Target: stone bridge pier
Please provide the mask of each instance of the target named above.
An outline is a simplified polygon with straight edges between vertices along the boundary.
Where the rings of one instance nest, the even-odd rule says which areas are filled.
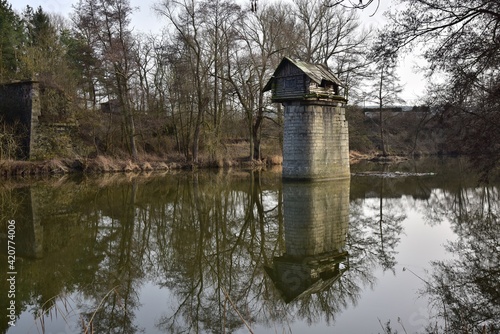
[[[345,116],[345,105],[347,101],[342,92],[344,86],[332,72],[324,64],[315,64],[284,58],[265,87],[263,91],[272,90],[272,101],[282,103],[284,107],[283,160],[283,179],[304,179],[308,180],[329,179],[341,179],[350,178],[348,125]]]
[[[283,153],[283,177],[287,179],[337,179],[350,178],[348,131],[348,126],[345,117],[345,110],[342,102],[334,101],[305,100],[297,102],[285,102]]]

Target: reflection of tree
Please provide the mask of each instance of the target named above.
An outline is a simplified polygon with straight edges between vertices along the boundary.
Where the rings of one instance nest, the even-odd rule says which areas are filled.
[[[271,260],[284,252],[282,194],[281,184],[253,172],[250,177],[235,183],[229,178],[217,175],[195,175],[185,187],[181,187],[177,196],[169,211],[171,216],[167,218],[171,225],[167,229],[173,238],[160,247],[162,284],[170,289],[175,296],[172,311],[164,315],[156,326],[168,332],[220,332],[237,330],[249,323],[269,324],[286,326],[298,318],[314,323],[321,319],[333,324],[337,314],[356,301],[360,294],[359,275],[357,271],[347,279],[342,278],[326,288],[311,294],[307,294],[288,305],[281,299],[281,295],[264,271],[264,266],[269,266]]]
[[[129,186],[122,187],[121,191],[107,197],[109,205],[105,210],[111,217],[110,225],[101,227],[102,238],[97,237],[95,250],[100,250],[105,256],[95,275],[95,280],[91,286],[85,286],[80,289],[95,303],[85,306],[81,306],[82,309],[87,309],[82,316],[84,325],[99,333],[136,333],[138,329],[134,324],[134,310],[139,306],[136,292],[138,283],[141,277],[141,255],[137,247],[141,241],[136,239],[137,234],[135,230],[138,224],[135,218],[136,209],[137,183],[133,181]],[[100,252],[96,252],[97,257]]]
[[[384,211],[385,179],[386,178],[382,178],[380,185],[379,213],[378,226],[378,231],[373,234],[378,236],[380,241],[377,247],[377,252],[380,263],[384,270],[392,270],[394,273],[394,267],[396,264],[395,256],[396,254],[395,249],[400,240],[399,236],[403,230],[402,223],[406,216],[405,212],[401,212],[401,208],[394,205],[394,201],[388,203],[386,198],[385,216]]]
[[[266,290],[260,263],[265,262],[269,256],[265,252],[273,252],[265,238],[276,238],[280,210],[279,189],[263,190],[260,177],[252,175],[236,189],[233,188],[228,177],[221,175],[194,175],[188,186],[181,188],[171,209],[172,235],[179,237],[179,242],[174,241],[161,250],[172,253],[171,262],[163,262],[164,284],[174,292],[178,299],[173,313],[163,316],[157,326],[169,332],[187,331],[192,332],[215,332],[232,331],[242,326],[244,321],[254,321],[259,313],[260,303],[255,303]]]
[[[375,180],[379,185],[379,190],[378,199],[357,200],[351,203],[351,225],[350,232],[354,248],[362,250],[364,254],[363,256],[373,262],[372,256],[382,266],[383,270],[390,270],[394,271],[396,251],[395,250],[400,240],[400,235],[403,231],[402,223],[406,216],[406,211],[400,206],[401,201],[390,198],[392,180],[382,177]]]
[[[299,318],[313,324],[322,319],[333,324],[337,315],[349,305],[356,304],[364,285],[374,283],[373,268],[378,262],[377,249],[380,239],[375,233],[379,229],[366,227],[363,217],[368,218],[362,202],[351,202],[351,219],[348,243],[350,269],[329,287],[303,297],[287,305],[263,268],[285,251],[284,227],[283,190],[280,176],[257,172],[246,175],[219,173],[196,173],[165,177],[135,178],[131,181],[97,184],[83,182],[55,189],[48,187],[36,192],[38,212],[44,224],[44,253],[41,260],[29,264],[31,277],[38,277],[33,284],[32,278],[18,281],[23,287],[31,283],[31,289],[18,287],[41,299],[36,303],[42,304],[48,299],[65,291],[77,301],[78,315],[83,309],[83,320],[87,325],[92,317],[94,332],[131,333],[139,332],[135,318],[142,283],[152,282],[168,289],[172,298],[157,325],[162,330],[169,332],[232,332],[244,327],[243,319],[251,325],[286,326]],[[389,249],[386,237],[384,229],[384,250]],[[322,205],[334,205],[326,199]],[[384,202],[384,220],[386,216],[386,202]],[[330,190],[327,186],[327,199]]]
[[[444,166],[444,170],[440,170],[438,174],[442,174],[446,173],[447,178],[442,178],[442,184],[429,191],[429,196],[426,200],[427,203],[420,208],[426,220],[426,223],[432,226],[436,226],[447,220],[462,220],[461,216],[468,214],[468,202],[478,196],[482,198],[481,189],[476,189],[478,176],[473,167],[460,159],[452,160],[453,165],[448,164]]]
[[[450,218],[459,239],[449,243],[447,247],[448,251],[457,256],[452,260],[434,262],[432,277],[427,288],[426,292],[432,296],[436,307],[441,310],[440,315],[444,320],[447,332],[462,333],[480,332],[485,333],[497,333],[500,329],[500,294],[498,277],[500,277],[500,226],[499,222],[500,210],[500,194],[498,188],[485,187],[473,189],[461,189],[452,201],[447,202],[448,210],[442,210],[442,214]]]

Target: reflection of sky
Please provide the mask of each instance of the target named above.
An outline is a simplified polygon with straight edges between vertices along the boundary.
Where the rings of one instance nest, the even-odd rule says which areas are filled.
[[[448,254],[443,252],[443,245],[448,240],[454,239],[448,220],[434,227],[424,223],[423,210],[418,210],[419,202],[412,199],[404,197],[400,199],[391,199],[393,205],[399,207],[406,211],[407,217],[402,223],[404,230],[397,248],[397,263],[395,276],[389,271],[383,272],[381,268],[374,269],[374,275],[377,279],[373,289],[365,287],[356,306],[349,305],[347,309],[336,315],[337,320],[332,329],[333,333],[378,333],[382,331],[379,320],[384,324],[391,319],[391,326],[402,333],[402,329],[398,322],[398,316],[409,333],[422,331],[424,326],[429,323],[426,299],[418,298],[417,290],[423,286],[423,282],[408,271],[403,272],[403,267],[408,268],[421,277],[425,278],[425,269],[429,269],[429,261],[445,259]],[[162,288],[151,282],[145,282],[138,292],[141,306],[135,311],[135,324],[139,328],[144,329],[146,333],[163,333],[160,329],[156,326],[163,316],[171,316],[178,301],[171,294],[168,288]],[[259,324],[251,324],[255,333],[281,333],[291,328],[293,333],[325,333],[325,325],[321,320],[311,325],[301,320],[296,320],[292,323],[263,325]],[[19,322],[19,326],[11,329],[8,333],[36,333],[30,313],[24,312]],[[56,333],[64,333],[68,332],[68,326],[63,319],[57,319],[57,325],[53,327],[53,321],[50,328]],[[373,208],[378,199],[367,199],[364,204]],[[245,327],[240,327],[239,333],[248,333]],[[28,317],[32,321],[22,321],[23,317]],[[274,202],[275,198],[269,197],[270,202]]]
[[[447,240],[454,240],[455,237],[448,221],[432,227],[424,223],[423,213],[418,210],[419,201],[403,197],[404,198],[388,201],[395,201],[397,205],[406,211],[407,218],[402,222],[404,232],[400,235],[401,240],[397,247],[395,275],[389,271],[383,272],[381,268],[377,268],[373,275],[378,278],[373,290],[367,288],[363,291],[356,307],[350,307],[338,316],[335,326],[335,332],[344,333],[377,333],[382,332],[379,320],[384,324],[389,320],[393,329],[404,332],[398,321],[399,316],[405,328],[409,333],[424,331],[423,326],[429,324],[427,299],[419,298],[418,289],[422,288],[424,283],[407,270],[403,271],[404,267],[409,269],[424,279],[426,278],[425,270],[430,268],[429,261],[446,259],[450,255],[444,252],[443,246]]]
[[[82,332],[81,327],[80,309],[77,305],[92,304],[89,300],[85,300],[77,293],[65,295],[62,292],[60,296],[55,297],[56,301],[55,306],[51,310],[45,314],[43,322],[40,318],[34,318],[35,311],[32,306],[28,305],[25,311],[21,313],[14,327],[10,327],[7,334],[36,334],[40,333],[55,334],[78,333]],[[43,323],[46,324],[44,332]]]
[[[160,332],[156,325],[160,322],[161,318],[166,315],[169,316],[176,311],[172,307],[177,304],[174,297],[173,298],[168,288],[162,288],[155,284],[147,281],[142,287],[140,292],[141,306],[135,313],[138,327],[144,329],[146,333],[155,333]]]
[[[403,271],[404,266],[425,279],[426,275],[425,271],[430,269],[429,261],[448,259],[452,255],[445,252],[443,246],[448,241],[456,238],[446,217],[439,223],[430,224],[428,215],[435,206],[433,200],[444,202],[447,192],[440,190],[433,190],[431,197],[427,201],[413,199],[410,195],[397,198],[384,199],[384,215],[392,210],[399,214],[405,214],[406,218],[402,221],[403,233],[399,235],[401,239],[397,246],[395,274],[390,271],[383,272],[381,268],[373,268],[373,275],[377,278],[372,290],[360,282],[362,290],[356,306],[348,304],[347,308],[335,315],[336,322],[327,330],[323,320],[315,321],[311,326],[304,320],[289,321],[266,324],[250,323],[255,333],[298,333],[323,333],[327,331],[336,333],[381,333],[382,329],[379,320],[384,324],[390,319],[393,329],[404,332],[398,322],[398,316],[408,333],[421,332],[429,322],[426,299],[418,297],[417,290],[423,287],[423,282],[410,271]],[[173,293],[166,287],[159,287],[166,280],[165,273],[161,274],[145,265],[146,279],[140,281],[136,286],[137,299],[139,303],[138,308],[130,311],[134,314],[134,325],[148,333],[157,333],[166,332],[157,327],[158,322],[173,315],[179,305],[179,291]],[[50,325],[50,330],[46,333],[72,333],[79,332],[78,327],[70,328],[79,324],[79,311],[71,301],[68,308],[76,310],[69,315],[70,325],[59,315],[46,320]],[[32,315],[33,311],[28,308],[17,322],[17,326],[9,329],[8,333],[35,333],[39,332]],[[370,217],[373,223],[377,224],[379,198],[356,199],[356,205],[361,205],[364,217]],[[266,211],[278,204],[276,192],[264,191],[262,195]],[[103,238],[111,226],[112,219],[101,214],[99,238]],[[248,309],[253,310],[259,309],[262,313],[266,313],[265,300],[257,298],[248,298],[254,305]],[[272,242],[278,225],[266,226],[266,242]],[[95,305],[95,301],[79,300],[74,293],[71,298],[78,305]],[[246,270],[252,267],[248,257],[243,257],[239,260],[242,269]],[[293,320],[296,310],[291,303],[286,318]],[[471,196],[480,189],[467,191],[469,201],[478,200],[480,196]],[[205,296],[215,295],[207,291],[215,287],[207,282]],[[233,212],[235,222],[243,222],[242,218]],[[155,253],[151,253],[149,257],[154,263],[158,260]],[[241,326],[238,333],[249,333],[245,327]],[[159,248],[156,244],[148,244],[153,251]],[[268,315],[258,314],[258,322]],[[57,306],[62,310],[64,306],[60,301]],[[183,317],[178,317],[177,321],[184,321]],[[138,221],[136,228],[142,227]],[[102,262],[106,267],[108,262]]]
[[[273,209],[278,206],[278,199],[276,195],[276,192],[263,190],[265,191],[262,191],[262,200],[265,212]]]
[[[170,291],[166,288],[162,288],[152,282],[147,282],[137,291],[140,296],[140,302],[141,306],[135,311],[136,319],[135,324],[139,329],[143,329],[145,333],[162,333],[156,326],[162,316],[169,315],[174,312],[171,305],[175,305],[175,300],[172,299]],[[45,333],[50,334],[77,333],[82,332],[80,326],[79,316],[80,308],[76,305],[93,305],[92,302],[81,299],[81,295],[73,294],[64,299],[64,303],[59,299],[56,304],[57,312],[53,311],[45,316],[45,321],[48,325]],[[26,311],[22,313],[16,322],[16,326],[9,328],[8,334],[18,334],[43,333],[40,320],[33,320],[32,310],[28,307]]]
[[[383,272],[381,268],[374,269],[374,275],[377,279],[373,289],[365,286],[356,306],[349,305],[346,309],[336,316],[336,324],[330,324],[334,333],[378,333],[382,330],[379,320],[384,324],[390,319],[393,329],[402,330],[398,322],[398,316],[408,332],[423,331],[425,325],[429,323],[426,298],[418,298],[418,289],[423,286],[423,282],[407,270],[403,272],[403,267],[408,268],[416,274],[425,279],[425,269],[429,269],[429,261],[445,259],[448,254],[442,249],[446,241],[455,238],[447,220],[433,227],[424,223],[424,210],[418,210],[419,201],[404,197],[399,199],[384,200],[384,204],[394,207],[399,207],[406,211],[406,218],[402,223],[404,230],[397,248],[395,275],[389,271]],[[151,282],[145,282],[138,290],[140,305],[135,312],[135,325],[147,333],[159,333],[163,332],[157,326],[162,317],[167,317],[173,314],[178,302],[168,289]],[[296,320],[292,323],[263,325],[259,324],[252,324],[252,329],[257,333],[281,333],[291,327],[293,333],[324,333],[326,325],[322,320],[310,325],[305,320]],[[8,333],[38,333],[31,314],[28,310],[22,314],[17,326],[10,329]],[[72,332],[63,318],[60,316],[50,319],[50,330],[54,333]],[[370,207],[367,211],[372,211],[379,199],[370,198],[364,201],[365,208]],[[241,327],[238,333],[247,333],[247,328]],[[275,198],[267,196],[274,206]],[[370,215],[376,217],[376,212],[370,212]],[[59,302],[58,306],[61,310],[64,306]],[[75,320],[76,314],[69,318]],[[72,327],[78,321],[71,322]],[[176,321],[182,321],[181,317]]]

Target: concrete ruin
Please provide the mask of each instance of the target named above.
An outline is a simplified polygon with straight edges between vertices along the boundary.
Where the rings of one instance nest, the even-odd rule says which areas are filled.
[[[70,100],[61,89],[39,81],[21,81],[0,85],[0,123],[3,127],[4,136],[10,135],[9,142],[1,141],[2,149],[0,159],[33,160],[41,160],[53,158],[70,156],[73,151],[73,144],[72,135],[75,131],[76,122],[73,111],[70,107]]]

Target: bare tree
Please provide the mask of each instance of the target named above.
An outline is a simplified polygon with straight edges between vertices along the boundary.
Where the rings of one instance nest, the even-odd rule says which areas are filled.
[[[164,16],[175,31],[174,38],[176,42],[181,44],[183,57],[176,60],[180,62],[186,62],[182,66],[187,70],[183,79],[192,84],[193,91],[187,96],[188,102],[192,107],[190,112],[194,127],[192,141],[192,162],[198,163],[199,145],[203,123],[207,111],[210,99],[209,87],[207,86],[210,69],[209,65],[211,60],[207,58],[206,45],[204,37],[202,33],[203,23],[200,13],[200,4],[193,0],[163,0],[155,9],[160,15]]]
[[[496,167],[500,159],[500,142],[498,127],[500,123],[500,115],[498,107],[500,100],[499,88],[500,62],[500,44],[498,38],[500,34],[500,7],[497,0],[474,0],[463,2],[436,0],[400,0],[401,6],[390,14],[391,24],[383,35],[387,46],[395,50],[402,49],[414,50],[417,46],[429,63],[429,74],[436,73],[445,79],[443,85],[435,86],[429,94],[433,97],[428,101],[442,112],[442,119],[447,120],[455,131],[449,136],[450,144],[462,152],[470,155],[477,165],[484,164],[485,171]]]
[[[134,60],[136,69],[137,69],[132,88],[134,105],[134,109],[139,110],[144,112],[149,111],[154,111],[154,105],[152,93],[153,89],[153,85],[152,78],[156,69],[155,66],[155,37],[151,35],[140,35],[135,37],[135,44],[133,60]]]
[[[231,0],[217,0],[215,1],[206,1],[202,3],[201,13],[205,26],[205,33],[207,37],[209,58],[211,61],[209,83],[212,90],[212,97],[209,110],[209,115],[210,119],[207,123],[207,134],[206,139],[209,144],[207,148],[213,160],[220,144],[222,123],[228,111],[227,103],[230,99],[229,92],[229,84],[227,79],[231,54],[237,51],[236,47],[237,35],[236,23],[241,19],[241,8]]]
[[[333,7],[334,6],[341,6],[345,8],[354,9],[359,9],[363,10],[376,5],[375,11],[374,13],[377,11],[380,5],[380,0],[365,0],[363,3],[363,0],[356,1],[350,0],[331,0],[327,2],[327,6]]]
[[[384,128],[385,118],[383,109],[389,106],[393,106],[405,102],[399,96],[404,88],[399,82],[399,78],[397,74],[397,54],[390,52],[385,48],[383,40],[379,39],[373,46],[369,56],[373,63],[374,68],[373,73],[373,79],[372,90],[368,92],[367,96],[369,100],[376,103],[379,113],[380,146],[383,156],[388,156],[387,144],[385,138],[385,126]]]
[[[86,36],[99,57],[104,71],[101,78],[102,84],[111,96],[118,99],[122,114],[125,133],[128,138],[129,149],[134,160],[138,159],[138,152],[136,144],[136,133],[130,93],[130,81],[135,71],[133,57],[133,52],[134,43],[131,30],[129,26],[132,9],[128,0],[80,0],[77,6],[74,21],[79,31]]]
[[[289,14],[292,9],[289,5],[282,3],[263,5],[256,11],[243,18],[239,26],[241,41],[241,50],[245,52],[234,53],[232,58],[230,75],[229,79],[238,97],[246,118],[250,137],[250,157],[256,160],[261,160],[261,134],[263,121],[268,116],[267,111],[269,104],[264,95],[263,89],[276,67],[284,56],[292,53],[296,45],[297,37],[295,23]]]
[[[304,61],[325,64],[332,68],[348,88],[358,86],[361,79],[365,77],[369,64],[366,58],[366,49],[371,37],[370,31],[362,29],[358,14],[355,10],[339,6],[333,6],[330,0],[294,0],[294,12],[297,22],[298,33],[301,37],[298,41],[298,45],[295,56]]]

